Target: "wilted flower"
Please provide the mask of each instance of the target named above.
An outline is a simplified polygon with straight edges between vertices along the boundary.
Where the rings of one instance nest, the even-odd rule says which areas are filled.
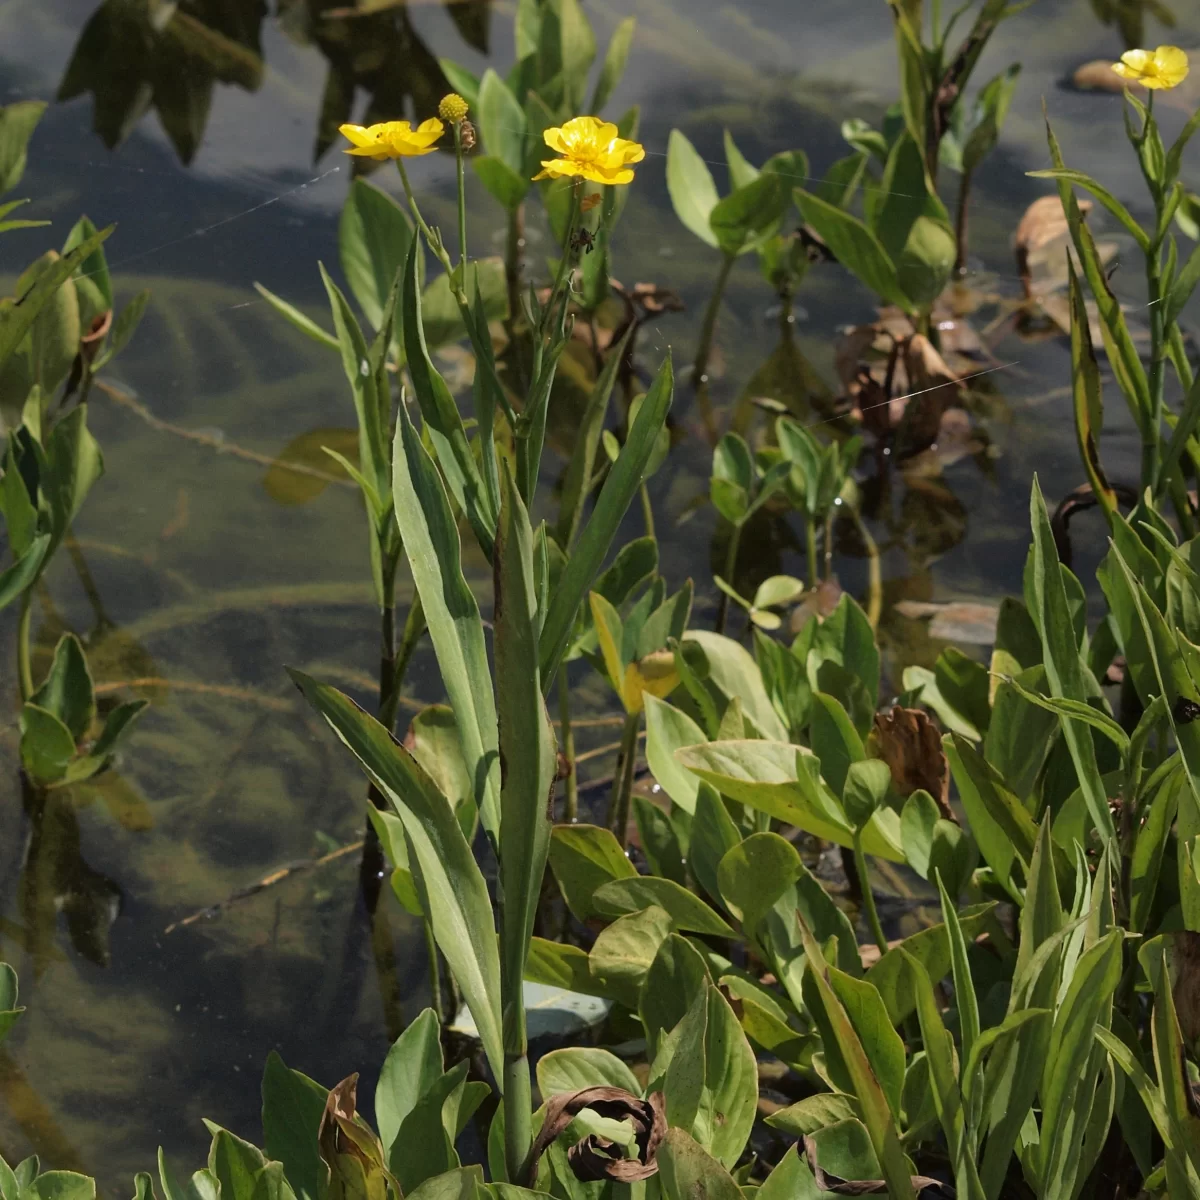
[[[437,118],[431,118],[421,123],[414,131],[409,121],[394,121],[375,124],[365,128],[351,124],[344,124],[339,127],[341,133],[352,143],[352,147],[345,150],[346,154],[381,160],[392,158],[421,156],[432,152],[444,131],[443,122]]]
[[[609,185],[630,183],[635,177],[630,165],[644,160],[645,150],[641,144],[618,137],[617,126],[591,116],[581,116],[568,121],[564,126],[547,128],[544,133],[545,142],[560,158],[542,162],[543,170],[533,179],[580,177],[596,183]]]
[[[1135,49],[1127,51],[1123,54],[1120,62],[1113,64],[1114,72],[1149,89],[1171,89],[1182,83],[1189,73],[1188,55],[1176,46],[1162,45],[1152,51],[1144,49]]]
[[[445,121],[453,124],[462,121],[468,114],[468,105],[465,99],[456,93],[450,93],[443,98],[439,105],[439,116]]]

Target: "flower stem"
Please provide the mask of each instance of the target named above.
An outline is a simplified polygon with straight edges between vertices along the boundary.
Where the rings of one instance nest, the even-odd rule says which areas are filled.
[[[805,519],[806,549],[807,568],[810,588],[816,588],[819,581],[818,561],[816,540],[815,521],[812,515],[806,514]]]
[[[563,291],[563,286],[568,277],[568,269],[574,259],[573,240],[580,213],[581,180],[575,180],[572,184],[571,203],[561,255],[553,288],[546,307],[543,311],[539,333],[545,337],[552,328],[551,320]]]
[[[637,752],[640,712],[627,713],[619,754],[617,769],[607,822],[623,848],[626,844],[626,836]]]
[[[712,348],[716,322],[726,284],[735,262],[735,256],[725,255],[712,293],[704,317],[692,375],[693,386],[699,387],[707,382],[707,367]]]
[[[956,251],[955,272],[958,276],[965,274],[967,269],[968,237],[968,213],[972,180],[972,172],[964,171],[961,179],[958,198],[955,233],[956,241]]]
[[[567,772],[565,784],[564,822],[571,823],[576,822],[578,815],[578,784],[575,762],[575,745],[571,721],[570,697],[567,679],[567,673],[564,666],[558,680],[557,686],[560,716],[560,734],[563,754],[567,764]]]
[[[462,144],[461,122],[454,122],[453,126],[456,158],[458,217],[458,225],[460,248],[460,272],[465,284],[465,270],[467,259],[467,242],[465,196],[464,154]]]
[[[737,561],[743,524],[738,523],[733,525],[727,548],[726,557],[723,572],[723,578],[730,587],[736,588],[735,578]],[[722,590],[716,620],[715,631],[719,634],[724,634],[727,620],[729,598],[727,593]]]
[[[639,487],[646,536],[652,539],[656,537],[653,511],[648,489],[644,480]]]
[[[867,865],[866,857],[862,846],[861,831],[856,830],[853,839],[854,859],[860,881],[864,912],[869,929],[882,955],[887,953],[888,949],[887,939],[882,927],[876,906]]]
[[[27,588],[22,595],[17,632],[17,655],[20,695],[23,703],[29,699],[34,690],[32,675],[30,637],[32,605],[32,588]]]

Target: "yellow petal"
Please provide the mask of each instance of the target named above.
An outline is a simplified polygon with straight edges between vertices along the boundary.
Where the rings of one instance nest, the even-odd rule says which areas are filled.
[[[388,152],[388,148],[375,144],[365,146],[348,148],[343,151],[347,155],[367,157],[379,161],[383,161],[395,155]]]
[[[1159,74],[1166,87],[1172,88],[1182,83],[1189,73],[1189,62],[1188,55],[1178,47],[1167,45],[1157,47],[1154,57]]]
[[[363,146],[374,140],[369,131],[364,127],[352,124],[344,124],[339,127],[339,132],[356,146]]]
[[[545,130],[543,135],[546,145],[556,152],[562,154],[569,153],[563,140],[563,129],[560,127],[550,127]]]
[[[1114,64],[1114,70],[1123,77],[1138,79],[1142,78],[1147,72],[1153,68],[1153,55],[1150,51],[1142,49],[1134,49],[1125,52],[1122,56],[1120,63]]]
[[[440,137],[444,131],[444,126],[442,121],[438,118],[434,117],[423,121],[414,132],[421,135],[431,135],[435,137]]]

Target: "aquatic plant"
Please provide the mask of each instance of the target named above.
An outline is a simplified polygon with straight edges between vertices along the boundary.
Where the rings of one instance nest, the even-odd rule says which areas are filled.
[[[1150,90],[1145,104],[1126,88],[1125,128],[1153,204],[1154,223],[1145,229],[1107,188],[1086,173],[1066,167],[1048,118],[1047,134],[1054,167],[1031,175],[1057,180],[1073,246],[1098,313],[1098,322],[1107,360],[1140,435],[1142,446],[1139,506],[1133,521],[1141,537],[1142,523],[1168,495],[1185,536],[1196,532],[1195,512],[1185,480],[1200,463],[1200,445],[1194,436],[1200,419],[1200,386],[1188,356],[1178,319],[1200,280],[1200,246],[1183,259],[1171,225],[1187,195],[1180,176],[1184,151],[1200,125],[1200,110],[1188,120],[1171,148],[1165,146],[1153,111],[1154,91],[1176,87],[1188,74],[1187,56],[1175,47],[1163,46],[1154,51],[1130,50],[1114,69]],[[1093,495],[1111,521],[1117,509],[1117,496],[1100,460],[1099,445],[1103,421],[1101,380],[1081,281],[1073,263],[1069,265],[1071,307],[1074,412],[1080,450]],[[1075,188],[1090,192],[1132,237],[1144,257],[1150,331],[1148,362],[1143,364],[1125,313],[1113,293],[1093,235],[1085,222]],[[1169,363],[1184,394],[1178,415],[1165,403]]]
[[[104,467],[100,449],[87,427],[88,399],[95,376],[130,341],[145,308],[149,294],[142,292],[115,315],[112,285],[102,246],[113,227],[98,231],[85,216],[71,230],[61,251],[47,250],[18,276],[14,296],[0,300],[0,427],[7,436],[0,467],[0,508],[13,561],[0,575],[0,606],[19,604],[16,654],[23,770],[37,787],[82,781],[105,768],[146,702],[132,701],[112,708],[98,728],[94,689],[83,646],[75,634],[63,634],[44,679],[35,680],[31,641],[34,593],[56,551],[69,538],[71,525]],[[28,102],[0,109],[0,192],[16,187],[24,172],[28,142],[45,106]],[[2,233],[46,225],[45,221],[13,219],[0,224]],[[4,203],[3,212],[12,212],[23,200]]]

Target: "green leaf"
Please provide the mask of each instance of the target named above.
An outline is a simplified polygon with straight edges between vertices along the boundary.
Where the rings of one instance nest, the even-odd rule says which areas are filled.
[[[706,682],[728,702],[736,696],[740,698],[744,714],[763,738],[784,742],[788,740],[788,733],[773,706],[764,686],[761,673],[751,654],[739,643],[722,635],[703,630],[690,630],[684,635],[685,646],[701,648],[707,668]]]
[[[497,517],[466,434],[461,415],[444,380],[431,363],[423,324],[422,301],[416,274],[421,242],[414,237],[406,266],[403,285],[402,322],[406,359],[415,394],[442,474],[457,504],[466,515],[483,553],[490,559],[495,535]],[[401,423],[412,427],[402,405]],[[381,483],[381,492],[387,491]]]
[[[623,335],[619,343],[611,348],[589,396],[588,402],[575,437],[574,447],[563,484],[557,540],[565,550],[569,550],[578,530],[593,477],[596,457],[612,391],[632,334],[632,328]]]
[[[675,1047],[666,1071],[663,1089],[669,1126],[688,1131],[705,1150],[726,1167],[733,1167],[744,1149],[754,1121],[758,1095],[757,1065],[753,1053],[728,1003],[715,986],[708,982],[694,989],[694,999],[675,1034]]]
[[[882,998],[893,1026],[899,1025],[913,1012],[914,1000],[907,976],[906,960],[901,950],[921,963],[933,981],[940,981],[951,971],[952,957],[948,932],[944,924],[937,924],[912,935],[888,951],[867,972],[866,979],[876,987]],[[959,923],[965,938],[971,940],[983,929],[995,902],[965,907],[959,914]]]
[[[799,854],[789,841],[774,833],[764,832],[755,834],[734,846],[720,860],[717,875],[720,897],[750,937],[755,937],[758,925],[800,875],[803,867]]]
[[[660,945],[640,992],[638,1013],[645,1031],[648,1060],[653,1063],[663,1045],[664,1035],[669,1034],[687,1015],[693,1003],[701,1003],[700,999],[712,982],[710,972],[702,954],[679,934],[672,932]]]
[[[458,532],[442,482],[403,406],[396,430],[392,477],[396,518],[428,626],[446,691],[457,721],[464,756],[475,785],[475,797],[485,829],[496,843],[500,824],[499,795],[498,731],[490,668],[478,606],[462,572]]]
[[[669,137],[666,169],[668,189],[676,214],[685,227],[707,244],[716,249],[719,244],[718,237],[710,224],[710,216],[716,207],[719,199],[715,183],[707,165],[684,134],[679,129],[673,129]]]
[[[487,191],[507,210],[511,212],[518,208],[528,191],[532,181],[516,171],[497,155],[481,155],[470,158],[472,166]]]
[[[319,344],[335,350],[339,348],[339,341],[298,309],[256,281],[253,287],[277,312],[303,333]]]
[[[391,1047],[384,1061],[375,1093],[375,1117],[381,1141],[388,1161],[405,1149],[397,1144],[401,1128],[420,1100],[443,1075],[443,1060],[440,1039],[440,1027],[435,1013],[427,1007],[412,1021]]]
[[[339,222],[338,243],[341,265],[351,290],[370,325],[377,330],[382,328],[384,311],[394,284],[408,257],[415,236],[411,220],[396,200],[363,178],[352,180]]]
[[[953,1039],[946,1029],[936,1003],[930,978],[918,961],[908,955],[907,961],[916,996],[916,1008],[929,1065],[935,1107],[945,1135],[950,1158],[954,1170],[957,1195],[973,1200],[984,1200],[985,1195],[979,1176],[965,1117],[954,1058]]]
[[[30,544],[27,550],[0,574],[0,610],[5,607],[23,593],[37,578],[51,543],[51,536],[46,533],[35,538]]]
[[[28,143],[47,106],[46,101],[24,101],[0,107],[0,194],[9,191],[20,182],[25,169]]]
[[[539,661],[543,691],[548,690],[566,651],[580,606],[598,572],[621,522],[639,486],[659,433],[665,424],[673,393],[673,377],[670,357],[664,361],[642,406],[617,460],[605,481],[592,513],[567,564],[544,619],[539,645]]]
[[[658,1157],[661,1185],[665,1200],[744,1200],[742,1192],[726,1169],[684,1130],[679,1128],[670,1128],[659,1148]]]
[[[129,343],[137,329],[148,305],[151,294],[149,289],[142,289],[119,312],[115,318],[107,346],[94,363],[94,370],[99,370],[109,363]]]
[[[500,972],[496,937],[488,889],[450,804],[419,765],[380,724],[336,690],[294,670],[289,672],[304,695],[357,757],[371,779],[393,805],[404,824],[413,855],[412,864],[421,892],[422,906],[431,923],[436,940],[468,1004],[493,1071],[501,1079],[503,1063],[499,1014]]]
[[[20,750],[22,764],[34,781],[41,784],[51,784],[63,779],[76,751],[75,741],[70,731],[56,715],[28,701],[22,707],[19,721],[21,733]]]
[[[859,1103],[875,1154],[894,1200],[915,1200],[910,1174],[892,1114],[892,1107],[849,1015],[831,981],[832,969],[827,966],[820,948],[800,917],[802,937],[811,979],[819,997],[820,1013],[829,1032],[825,1046],[835,1045],[841,1055],[851,1088]],[[890,1068],[894,1067],[894,1044],[884,1057]],[[899,1068],[903,1075],[903,1048],[901,1044]],[[900,1039],[888,1025],[893,1038]],[[858,987],[870,987],[865,982]]]
[[[656,904],[669,914],[676,928],[709,936],[730,937],[734,932],[719,915],[699,898],[672,880],[648,876],[636,876],[614,880],[597,888],[593,896],[593,907],[600,916],[615,917],[635,912]]]
[[[478,1164],[464,1167],[460,1167],[427,1179],[414,1189],[406,1194],[406,1200],[479,1200],[483,1186],[483,1170]]]
[[[256,1177],[265,1164],[262,1153],[254,1146],[220,1127],[210,1126],[213,1136],[207,1166],[219,1184],[222,1200],[253,1200]]]
[[[1134,239],[1143,254],[1148,253],[1150,245],[1149,236],[1138,224],[1123,204],[1110,192],[1095,180],[1083,172],[1062,167],[1032,171],[1025,173],[1034,178],[1051,178],[1067,184],[1081,187],[1090,192],[1123,226]]]
[[[769,171],[751,182],[739,187],[715,205],[709,214],[709,224],[723,253],[730,255],[739,254],[752,246],[754,242],[778,226],[789,201],[788,186],[781,176]]]
[[[515,175],[523,180],[525,175],[525,143],[527,127],[526,115],[519,102],[502,78],[489,67],[482,77],[476,107],[484,147],[489,155],[498,159]]]
[[[506,462],[502,479],[503,500],[495,550],[495,670],[501,770],[499,857],[500,887],[504,902],[501,908],[502,963],[504,976],[506,1050],[525,1052],[522,982],[526,954],[540,900],[550,838],[551,820],[549,811],[557,769],[556,743],[542,694],[537,668],[538,618],[533,566],[533,537],[528,515]]]
[[[548,853],[550,864],[568,907],[577,920],[585,921],[600,915],[594,901],[595,891],[612,881],[637,878],[637,872],[626,856],[616,838],[609,829],[585,824],[554,825]]]
[[[631,16],[619,22],[610,39],[597,81],[589,112],[599,114],[608,102],[624,74],[636,27],[636,18]]]
[[[696,813],[699,780],[676,760],[675,751],[687,746],[697,745],[706,741],[703,731],[687,714],[652,695],[646,695],[644,700],[646,725],[646,758],[654,777],[673,802],[690,815]]]
[[[719,864],[725,854],[740,842],[742,837],[719,794],[708,784],[699,784],[688,849],[690,867],[696,880],[714,900],[721,902],[719,883]]]
[[[1019,892],[1013,878],[1013,868],[1019,864],[1022,871],[1027,871],[1036,838],[1036,826],[1029,813],[1017,798],[1006,788],[993,769],[965,738],[954,734],[946,737],[943,742],[952,773],[974,837],[985,860],[995,873],[1000,884],[1017,896]]]
[[[537,1059],[537,1085],[544,1099],[556,1094],[597,1086],[619,1087],[636,1096],[641,1094],[641,1085],[628,1066],[609,1051],[595,1047],[580,1046],[553,1050]]]
[[[384,417],[379,400],[376,375],[370,368],[368,347],[362,331],[343,294],[325,270],[323,264],[319,264],[323,281],[329,298],[345,375],[351,389],[358,421],[359,441],[359,467],[372,484],[378,496],[383,497],[389,494],[389,476]]]
[[[96,1182],[90,1177],[71,1171],[52,1170],[39,1174],[20,1192],[21,1200],[96,1200]]]
[[[1045,504],[1035,475],[1032,487],[1030,509],[1033,528],[1034,586],[1048,682],[1053,696],[1084,703],[1087,697],[1071,613]],[[1094,744],[1090,734],[1080,728],[1073,719],[1061,720],[1064,738],[1070,750],[1090,816],[1109,853],[1116,854],[1116,834],[1096,759]]]
[[[655,905],[641,911],[617,919],[598,935],[589,956],[592,975],[607,992],[627,1007],[637,1011],[642,984],[662,944],[671,931],[671,918],[665,911]]]
[[[53,302],[61,287],[107,238],[116,226],[110,226],[87,239],[68,253],[49,263],[40,271],[26,292],[18,297],[0,299],[0,368],[19,346],[45,306]],[[3,112],[8,110],[0,110],[0,138],[3,138]]]
[[[588,995],[605,996],[606,991],[594,981],[590,973],[588,953],[580,948],[572,945],[535,937],[530,942],[525,968],[525,981]]]
[[[914,305],[902,290],[895,265],[873,233],[853,215],[809,192],[799,188],[796,192],[796,202],[805,220],[829,248],[836,260],[888,303],[892,303],[910,312]]]
[[[815,756],[790,743],[756,740],[708,743],[678,750],[675,756],[680,763],[723,794],[750,807],[840,845],[853,846],[853,832],[833,794],[819,781]],[[889,809],[876,814],[863,833],[864,852],[898,862],[904,859],[899,837],[899,818]]]
[[[75,634],[64,634],[57,645],[50,670],[42,684],[30,699],[32,703],[55,715],[67,728],[76,742],[81,741],[90,728],[96,712],[92,678],[82,646]]]
[[[265,1151],[268,1157],[282,1163],[289,1182],[299,1200],[322,1200],[328,1180],[328,1170],[321,1158],[316,1139],[328,1096],[327,1090],[300,1072],[286,1067],[278,1053],[272,1050],[268,1056],[262,1084],[262,1115]]]
[[[1080,958],[1055,1018],[1041,1084],[1042,1113],[1040,1151],[1042,1177],[1049,1188],[1072,1187],[1078,1167],[1081,1127],[1076,1090],[1087,1085],[1086,1066],[1095,1046],[1094,1028],[1098,1022],[1107,1026],[1113,995],[1120,979],[1123,930],[1114,927]]]

